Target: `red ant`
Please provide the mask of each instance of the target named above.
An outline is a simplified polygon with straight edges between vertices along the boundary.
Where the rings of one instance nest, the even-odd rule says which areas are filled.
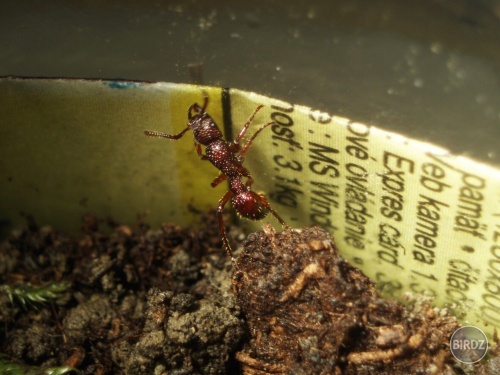
[[[230,190],[220,199],[217,212],[220,233],[225,247],[232,260],[234,260],[225,229],[222,213],[225,206],[229,199],[239,215],[255,221],[263,219],[269,211],[284,226],[288,227],[284,221],[270,206],[263,194],[259,194],[251,190],[251,186],[254,180],[249,171],[242,165],[245,157],[253,141],[263,129],[271,125],[277,124],[273,121],[262,125],[245,144],[242,148],[239,143],[244,136],[255,116],[263,106],[258,106],[245,124],[235,140],[231,143],[223,139],[223,135],[214,120],[206,111],[209,97],[205,96],[202,108],[198,103],[192,104],[188,110],[188,126],[178,134],[172,135],[154,131],[144,131],[149,136],[178,140],[189,130],[193,130],[196,150],[201,160],[209,160],[221,173],[210,185],[215,187],[224,180],[229,179]],[[200,144],[206,146],[205,155],[202,152]],[[242,177],[247,177],[246,183],[242,183]]]

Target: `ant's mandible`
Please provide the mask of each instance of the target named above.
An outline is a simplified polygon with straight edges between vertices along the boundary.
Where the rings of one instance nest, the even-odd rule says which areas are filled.
[[[232,260],[234,260],[225,229],[222,212],[229,199],[239,215],[252,220],[261,220],[270,212],[283,226],[288,227],[284,221],[270,206],[263,194],[259,194],[251,190],[251,186],[254,180],[249,171],[242,165],[245,157],[253,141],[261,131],[276,122],[270,122],[261,126],[245,144],[242,148],[239,143],[244,136],[255,116],[263,106],[258,106],[245,124],[235,140],[231,143],[223,139],[222,133],[213,119],[206,111],[209,97],[205,96],[203,106],[195,103],[188,108],[188,126],[178,134],[172,135],[154,131],[144,131],[147,136],[178,140],[189,130],[193,131],[197,153],[202,160],[209,160],[221,173],[210,185],[215,187],[224,180],[229,180],[230,189],[219,201],[217,212],[219,227],[223,243]],[[200,144],[206,146],[205,153],[203,155]],[[247,177],[246,183],[242,182],[242,177]]]

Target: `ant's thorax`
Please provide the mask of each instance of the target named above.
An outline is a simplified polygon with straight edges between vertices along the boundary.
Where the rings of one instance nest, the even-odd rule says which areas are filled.
[[[223,173],[230,179],[239,178],[241,175],[241,168],[242,168],[240,159],[235,156],[231,149],[230,143],[221,139],[219,139],[214,141],[207,145],[205,150],[207,157],[213,165]]]

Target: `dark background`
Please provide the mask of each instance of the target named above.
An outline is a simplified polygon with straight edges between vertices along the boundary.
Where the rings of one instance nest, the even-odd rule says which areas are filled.
[[[3,1],[0,5],[0,75],[51,77],[114,78],[190,83],[200,81],[204,84],[239,88],[306,105],[446,147],[455,153],[469,156],[494,165],[500,165],[500,90],[499,83],[500,61],[500,0],[436,0],[238,1]]]

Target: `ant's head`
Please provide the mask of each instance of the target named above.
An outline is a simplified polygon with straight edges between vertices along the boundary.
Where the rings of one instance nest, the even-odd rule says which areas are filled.
[[[189,125],[193,132],[195,137],[196,141],[206,146],[215,141],[221,139],[223,135],[222,133],[210,115],[206,112],[206,108],[208,104],[208,97],[205,96],[203,106],[201,106],[197,103],[192,104],[189,109],[188,112]]]
[[[231,201],[235,209],[239,215],[245,218],[257,221],[262,219],[268,214],[268,210],[261,202],[264,198],[258,194],[250,190],[241,192],[233,196]]]

